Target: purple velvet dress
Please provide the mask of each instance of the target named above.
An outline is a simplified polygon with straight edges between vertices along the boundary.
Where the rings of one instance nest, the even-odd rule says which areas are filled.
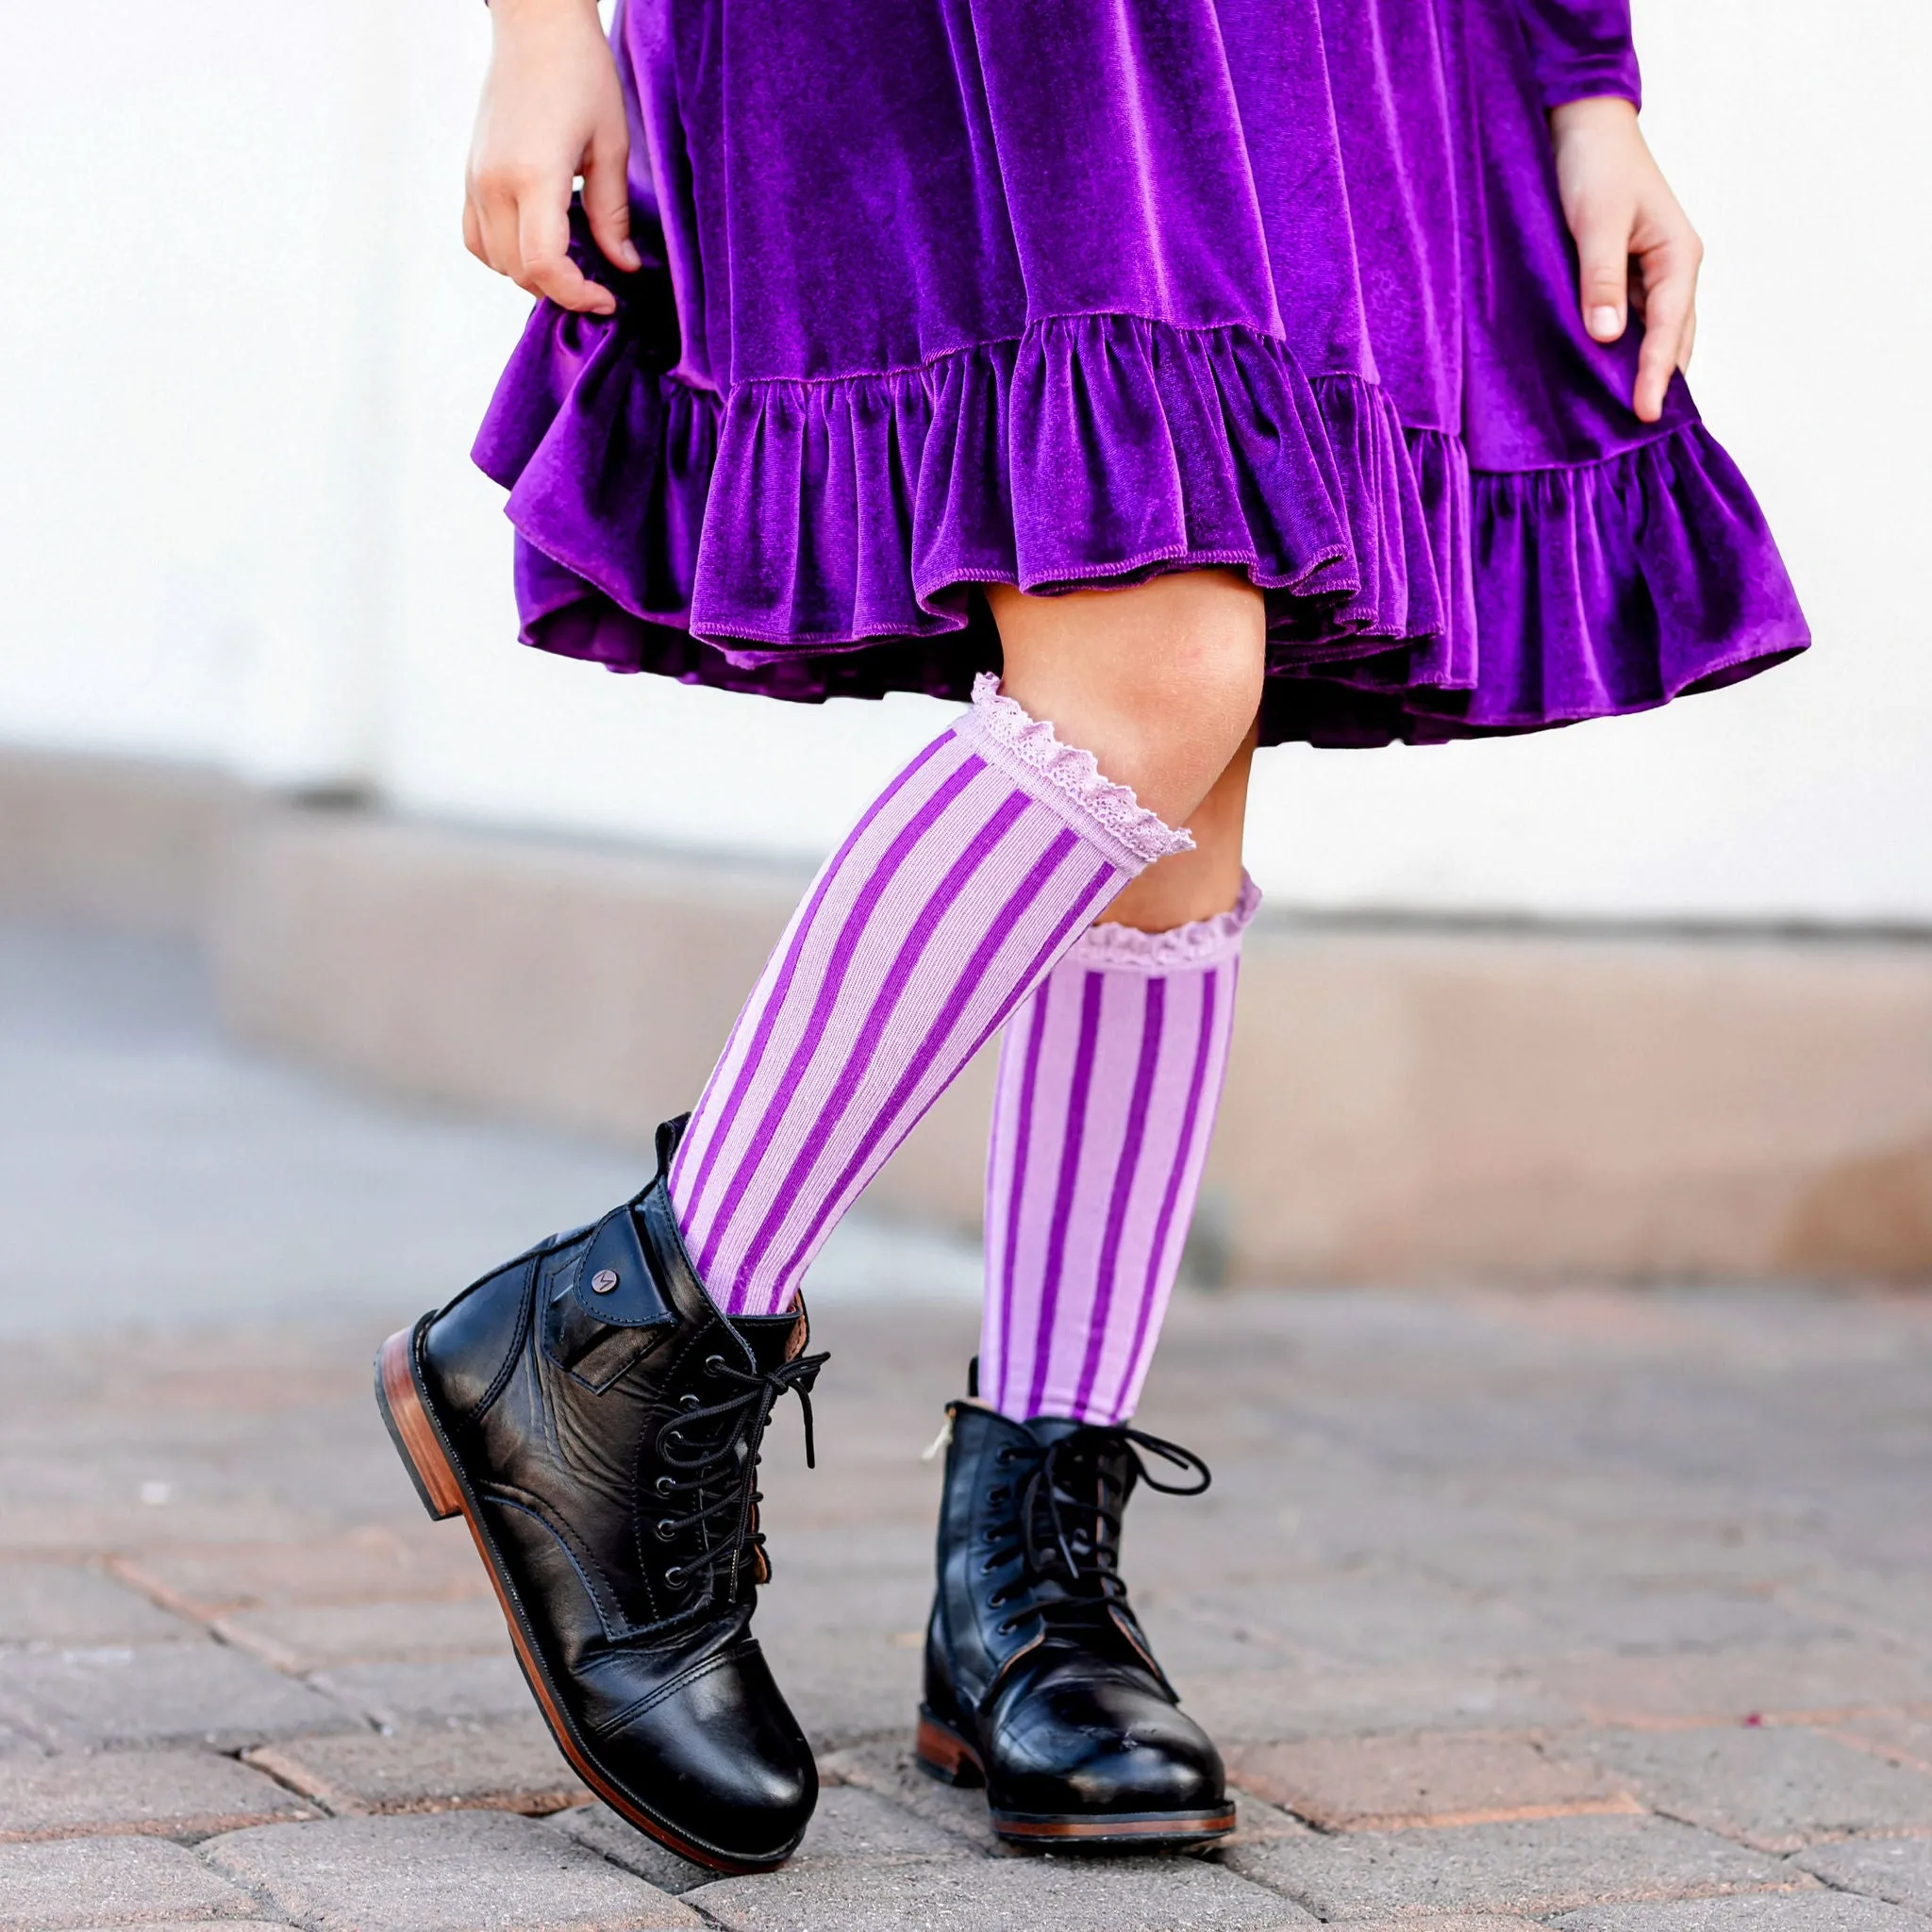
[[[614,39],[633,120],[632,191],[645,271],[620,276],[577,232],[578,259],[621,296],[614,320],[539,308],[493,400],[475,456],[508,491],[525,641],[610,666],[798,700],[909,689],[960,698],[999,652],[979,584],[1049,591],[1215,564],[1238,568],[1267,594],[1271,645],[1263,739],[1360,745],[1506,732],[1635,710],[1742,677],[1805,647],[1807,626],[1757,505],[1677,379],[1656,425],[1630,413],[1637,338],[1603,348],[1583,332],[1550,154],[1546,108],[1591,94],[1638,95],[1626,0],[625,0]]]

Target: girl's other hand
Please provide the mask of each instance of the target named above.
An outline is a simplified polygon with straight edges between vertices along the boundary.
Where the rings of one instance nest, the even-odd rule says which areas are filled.
[[[1580,257],[1580,297],[1586,328],[1596,341],[1608,343],[1622,338],[1632,308],[1645,325],[1633,399],[1634,412],[1644,422],[1658,421],[1673,372],[1689,367],[1695,338],[1695,295],[1703,245],[1658,168],[1641,132],[1636,110],[1627,101],[1607,97],[1581,100],[1552,109],[1550,119],[1561,204]]]
[[[636,271],[641,262],[629,238],[628,133],[615,64],[592,0],[492,0],[494,50],[483,92],[467,168],[463,231],[469,251],[533,294],[546,296],[563,308],[596,314],[614,313],[616,296],[584,275],[568,256],[569,208],[575,176],[583,178],[583,204],[592,237],[608,259],[623,271]]]

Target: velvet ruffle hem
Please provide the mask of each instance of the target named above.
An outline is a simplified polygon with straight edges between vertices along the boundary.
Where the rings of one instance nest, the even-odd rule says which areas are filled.
[[[1747,676],[1805,648],[1808,630],[1765,521],[1740,474],[1689,408],[1650,440],[1594,461],[1507,472],[1473,472],[1457,435],[1405,425],[1381,387],[1355,375],[1304,371],[1282,342],[1246,326],[1186,328],[1117,313],[1059,315],[909,367],[824,380],[748,381],[721,395],[676,379],[676,313],[663,271],[620,278],[578,235],[578,259],[621,294],[614,319],[539,307],[497,391],[474,454],[508,495],[525,641],[616,669],[801,701],[910,690],[962,700],[999,654],[979,585],[1002,581],[1037,593],[1130,583],[1168,570],[1238,568],[1267,595],[1271,644],[1262,739],[1360,746],[1519,732],[1642,709]]]

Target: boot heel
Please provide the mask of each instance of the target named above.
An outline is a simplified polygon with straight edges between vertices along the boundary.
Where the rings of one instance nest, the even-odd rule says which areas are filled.
[[[375,1376],[375,1396],[388,1432],[425,1509],[432,1520],[445,1520],[461,1512],[461,1492],[421,1400],[413,1374],[414,1331],[407,1328],[391,1336],[377,1354]]]
[[[965,1742],[923,1707],[916,1735],[915,1754],[917,1762],[925,1773],[944,1783],[964,1788],[977,1788],[985,1782],[977,1758]]]

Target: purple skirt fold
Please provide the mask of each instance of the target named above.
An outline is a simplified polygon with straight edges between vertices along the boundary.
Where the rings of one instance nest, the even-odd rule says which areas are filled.
[[[1762,515],[1732,461],[1694,416],[1640,446],[1598,462],[1473,474],[1457,437],[1402,426],[1386,393],[1355,376],[1305,376],[1280,344],[1241,327],[1189,331],[1119,315],[1069,318],[886,375],[745,385],[727,401],[676,380],[630,307],[652,291],[644,276],[615,321],[538,308],[475,447],[477,462],[508,491],[525,642],[609,667],[805,702],[908,691],[963,700],[977,671],[998,668],[998,640],[974,587],[991,580],[1043,593],[1215,565],[1238,568],[1267,595],[1272,638],[1263,739],[1358,746],[1514,732],[1642,709],[1752,674],[1804,648],[1806,625]]]

